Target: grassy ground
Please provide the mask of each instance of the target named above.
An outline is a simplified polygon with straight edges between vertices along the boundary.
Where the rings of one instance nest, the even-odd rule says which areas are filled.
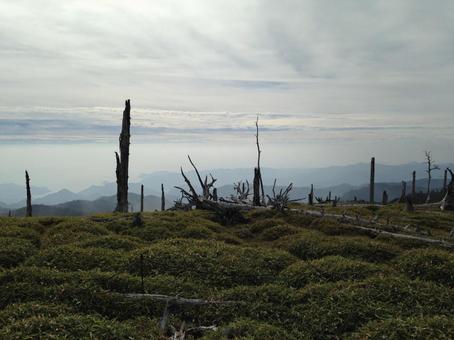
[[[205,211],[144,213],[141,226],[132,214],[124,215],[109,214],[83,218],[0,218],[0,339],[56,338],[165,339],[171,326],[178,329],[184,320],[187,327],[217,325],[218,330],[191,335],[197,338],[212,339],[234,338],[253,339],[325,339],[329,338],[372,339],[393,338],[454,339],[454,252],[405,241],[367,237],[348,227],[333,221],[308,217],[296,210],[285,214],[269,211],[253,211],[246,214],[247,222],[232,226],[220,225],[218,217]],[[393,224],[416,226],[437,238],[446,238],[454,223],[454,214],[432,211],[407,214],[398,205],[380,208],[356,207],[326,208],[330,211],[392,220]],[[170,306],[170,317],[166,331],[159,330],[158,324],[165,308],[165,303],[156,301],[132,302],[115,293],[138,293],[142,291],[140,272],[144,272],[144,292],[210,300],[237,301],[230,305]]]

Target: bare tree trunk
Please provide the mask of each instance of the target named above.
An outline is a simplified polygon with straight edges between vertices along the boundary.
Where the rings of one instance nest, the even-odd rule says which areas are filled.
[[[406,191],[406,183],[407,182],[403,181],[401,183],[401,195],[399,201],[401,203],[407,202],[406,201],[406,196],[407,198]]]
[[[448,167],[447,171],[450,173],[451,179],[451,180],[447,188],[445,196],[442,201],[440,206],[441,210],[443,210],[454,211],[454,174]]]
[[[408,196],[406,197],[405,198],[406,208],[406,212],[414,212],[415,210],[414,205],[413,207],[413,203],[410,197]]]
[[[217,202],[218,201],[218,197],[217,188],[213,188],[213,192],[212,197],[213,195],[213,201]]]
[[[388,203],[388,194],[386,190],[384,191],[383,192],[382,201],[382,205],[387,205]]]
[[[115,210],[118,212],[128,213],[128,182],[129,160],[130,134],[130,100],[128,99],[125,103],[125,108],[123,114],[122,126],[122,130],[119,139],[120,156],[116,151],[116,161],[117,165],[116,169],[117,185],[117,206]]]
[[[429,203],[431,199],[431,197],[430,192],[431,194],[430,187],[431,189],[432,171],[434,170],[438,170],[440,169],[438,165],[434,164],[434,159],[433,161],[432,155],[430,151],[426,151],[425,153],[427,165],[428,182],[427,187],[427,194],[426,203]]]
[[[254,180],[255,182],[255,177],[257,177],[259,185],[261,192],[261,196],[259,192],[259,195],[258,202],[265,206],[266,204],[265,199],[265,195],[263,181],[261,174],[260,162],[261,158],[261,152],[259,141],[259,133],[258,118],[257,116],[256,125],[256,136],[257,156],[257,170],[254,175]]]
[[[259,206],[261,205],[260,190],[260,178],[259,169],[254,167],[253,191],[253,205],[255,206]]]
[[[311,189],[308,200],[309,205],[313,205],[314,203],[314,187],[312,183],[311,185]]]
[[[141,185],[141,196],[140,211],[143,212],[144,210],[144,185]]]
[[[412,176],[412,199],[414,200],[416,196],[416,171],[413,171]]]
[[[27,195],[26,202],[26,217],[32,217],[32,210],[31,195],[30,182],[30,178],[28,172],[29,171],[25,171],[26,185],[26,197]]]
[[[165,197],[164,186],[165,185],[161,184],[161,211],[165,211]]]
[[[371,158],[370,177],[370,195],[369,202],[370,204],[374,204],[375,200],[375,157],[373,157]]]
[[[443,193],[446,194],[447,190],[447,181],[448,171],[449,170],[445,169],[444,174],[443,190]]]

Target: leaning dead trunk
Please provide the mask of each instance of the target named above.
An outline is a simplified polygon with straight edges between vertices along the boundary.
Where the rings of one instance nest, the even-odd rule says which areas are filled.
[[[30,178],[28,172],[29,171],[25,171],[26,183],[26,193],[27,197],[26,202],[26,217],[31,217],[32,215],[32,210],[31,195],[30,182]]]
[[[117,188],[117,206],[115,210],[118,212],[128,213],[128,180],[129,158],[130,136],[130,100],[128,99],[125,103],[125,108],[123,113],[122,130],[119,139],[120,156],[116,151],[116,166]]]

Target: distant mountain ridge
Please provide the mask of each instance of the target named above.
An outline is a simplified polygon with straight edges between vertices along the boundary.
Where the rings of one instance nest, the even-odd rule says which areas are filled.
[[[284,186],[291,182],[295,185],[291,196],[306,197],[311,183],[321,192],[316,195],[325,196],[331,190],[333,195],[351,198],[349,191],[360,190],[352,195],[363,198],[369,179],[370,165],[365,162],[351,165],[308,169],[282,169],[262,168],[262,175],[266,187],[271,186],[275,178],[279,184]],[[116,182],[107,182],[99,185],[92,185],[85,189],[78,192],[74,192],[64,189],[54,192],[42,187],[32,187],[33,204],[46,205],[56,205],[76,200],[91,201],[107,196],[116,195]],[[380,183],[386,184],[395,183],[388,188],[391,195],[395,195],[396,190],[400,192],[400,181],[409,180],[414,169],[417,173],[417,178],[422,181],[426,175],[425,170],[426,164],[417,162],[399,165],[388,165],[376,164],[377,199],[381,200],[381,191]],[[138,194],[143,183],[146,195],[160,196],[160,185],[164,183],[167,198],[174,201],[179,195],[179,191],[173,187],[177,185],[185,185],[180,172],[159,171],[142,175],[140,182],[130,182],[129,187],[130,192]],[[247,179],[252,184],[253,168],[200,170],[202,176],[211,174],[218,179],[216,183],[220,194],[228,197],[233,190],[233,183]],[[0,209],[15,210],[25,205],[25,187],[15,184],[0,184]],[[190,167],[186,166],[186,173],[188,177],[195,185],[198,181],[195,173]],[[436,171],[434,175],[434,180],[442,178],[444,171]],[[441,169],[448,167],[454,168],[454,164],[440,164]]]

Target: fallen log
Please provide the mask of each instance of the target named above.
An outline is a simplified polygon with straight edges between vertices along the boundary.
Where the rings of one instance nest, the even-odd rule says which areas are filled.
[[[365,232],[373,236],[377,236],[381,235],[388,236],[393,238],[397,238],[413,240],[425,243],[430,245],[434,245],[450,249],[454,249],[454,243],[448,242],[443,240],[405,234],[390,232],[382,230],[375,228],[367,227],[357,224],[373,224],[377,226],[388,227],[402,228],[401,226],[395,225],[387,225],[378,223],[373,220],[368,220],[355,216],[342,215],[310,210],[299,210],[308,216],[324,218],[331,218],[336,220],[342,223],[349,223],[354,228]]]
[[[169,304],[184,305],[220,305],[237,304],[242,302],[236,301],[219,301],[215,300],[193,299],[176,296],[170,296],[159,294],[132,293],[128,293],[124,294],[120,293],[113,293],[111,294],[125,299],[140,301],[147,300],[151,300],[165,302]]]

